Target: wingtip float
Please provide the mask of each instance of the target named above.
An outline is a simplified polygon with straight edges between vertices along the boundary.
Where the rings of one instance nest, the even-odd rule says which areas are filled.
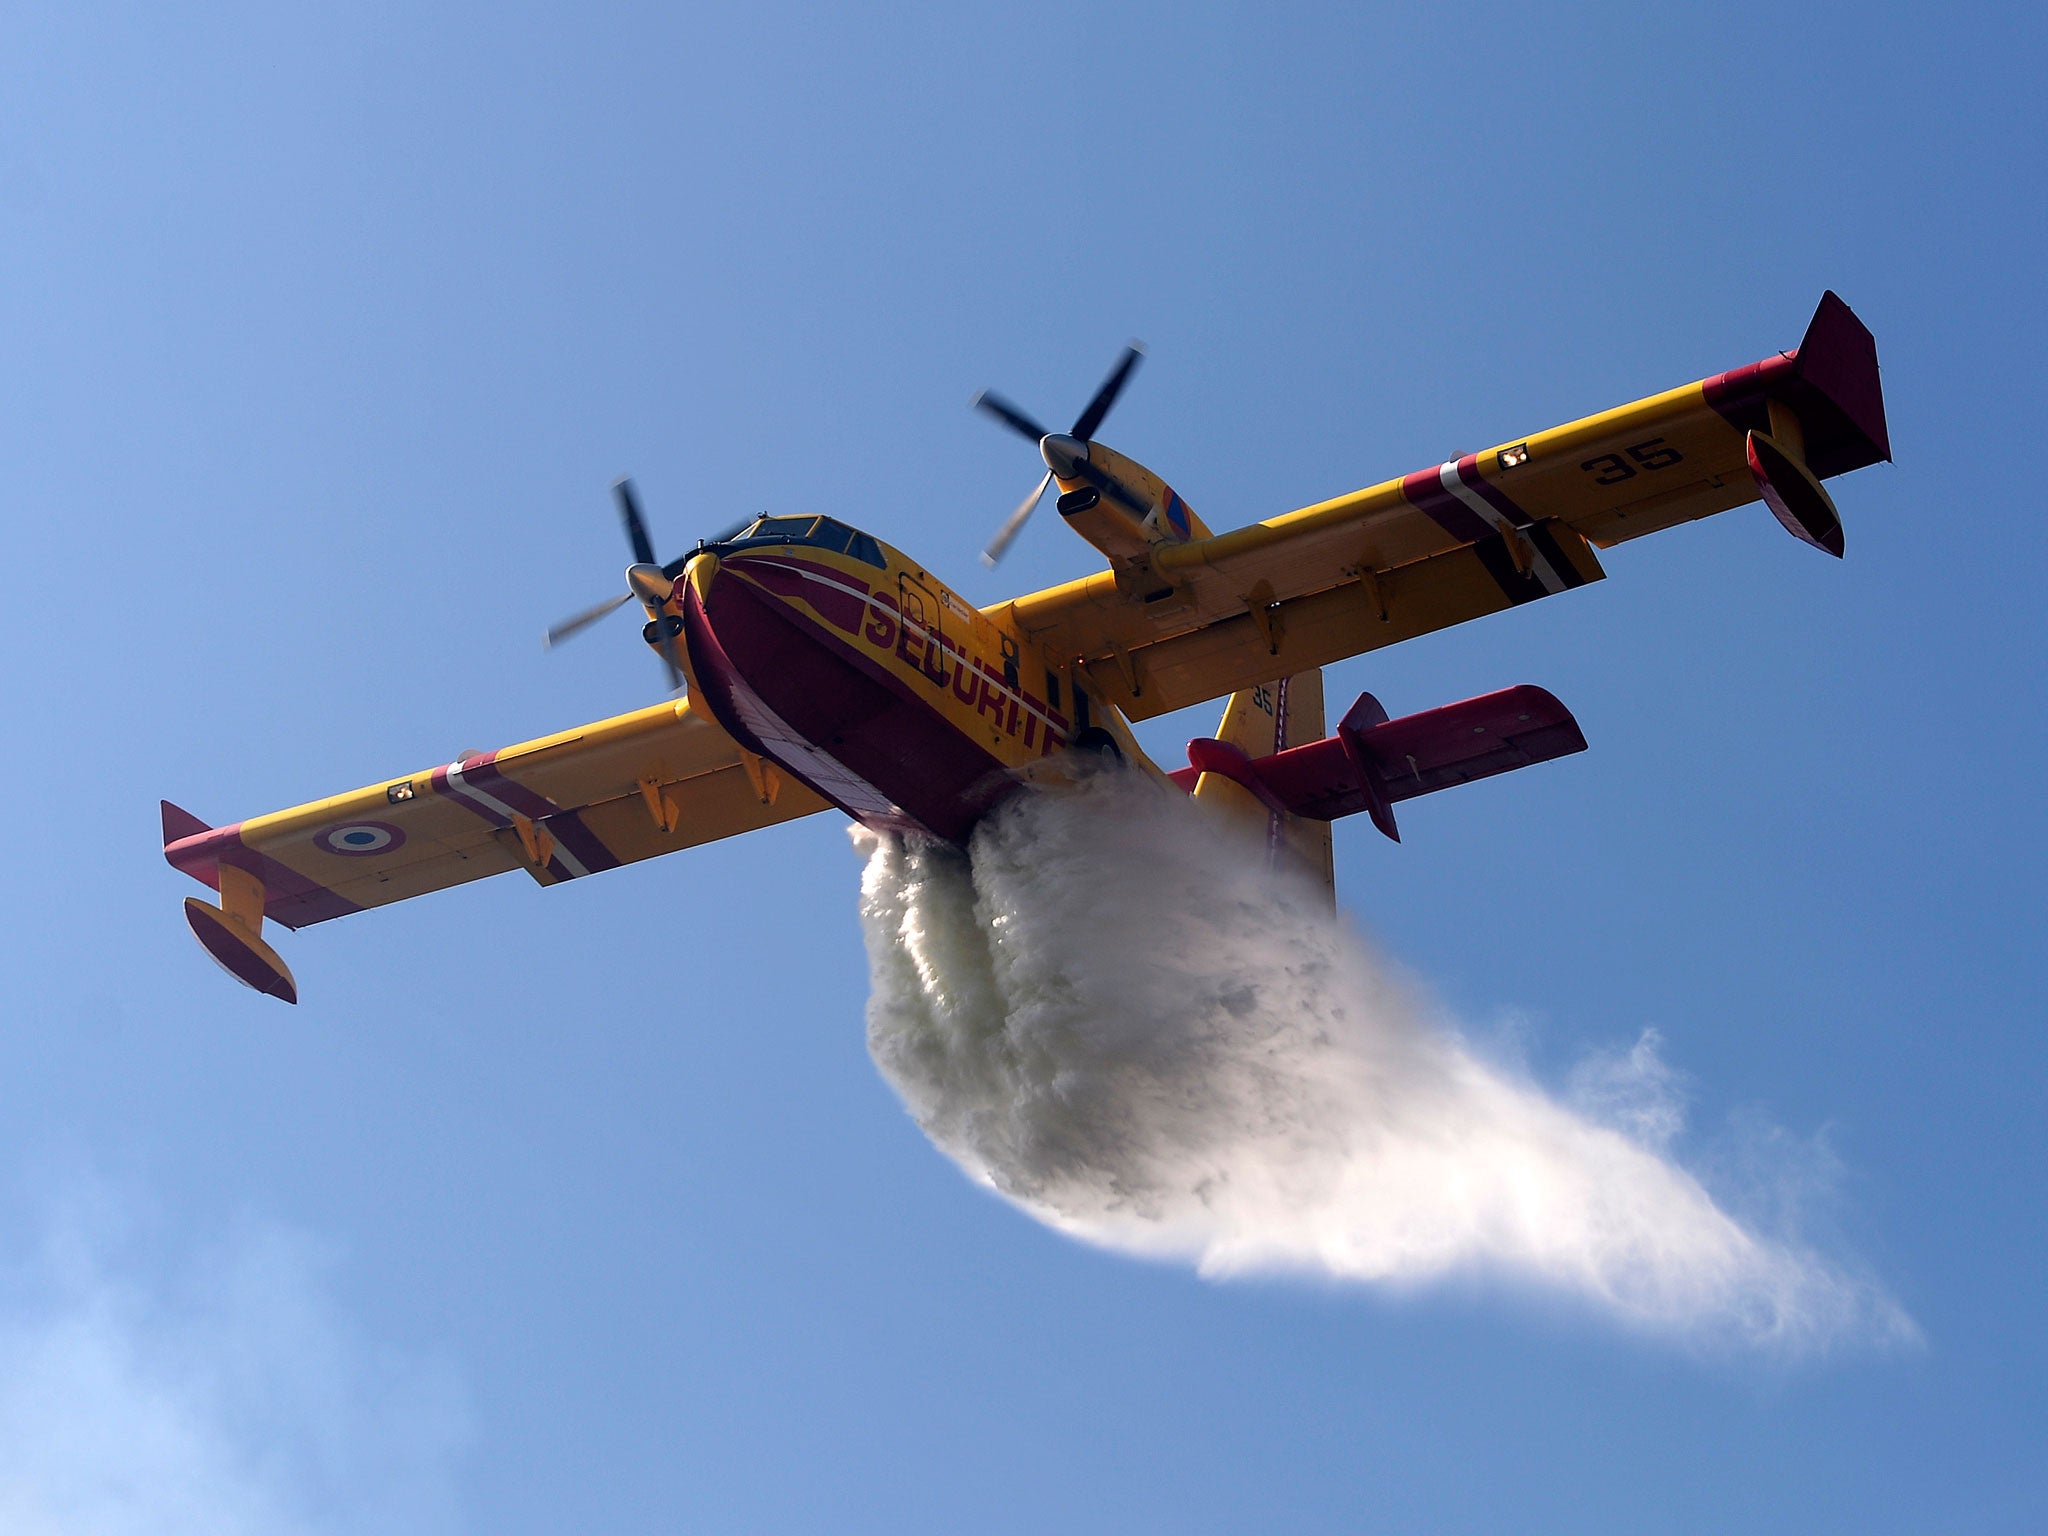
[[[630,481],[614,488],[633,557],[620,595],[557,627],[558,640],[635,601],[647,612],[643,638],[684,698],[218,829],[165,802],[163,845],[169,863],[220,893],[219,906],[190,898],[186,918],[208,953],[254,990],[295,1002],[296,983],[263,936],[268,920],[292,929],[517,868],[545,887],[833,807],[873,827],[963,841],[982,816],[1024,784],[1055,778],[1068,749],[1103,751],[1264,833],[1268,860],[1290,859],[1333,890],[1330,820],[1364,813],[1392,839],[1396,802],[1584,749],[1577,722],[1551,694],[1527,685],[1393,720],[1369,693],[1325,736],[1321,667],[1605,578],[1597,550],[1760,499],[1795,538],[1839,557],[1843,524],[1823,481],[1891,457],[1874,339],[1845,303],[1827,292],[1796,350],[1258,523],[1214,535],[1163,478],[1094,439],[1140,355],[1129,348],[1066,433],[1052,433],[1021,409],[985,391],[978,407],[1036,443],[1045,476],[988,548],[997,556],[1054,484],[1060,518],[1107,559],[1099,573],[979,610],[902,553],[832,517],[761,515],[660,563]],[[1140,750],[1130,723],[1227,695],[1219,733],[1190,744],[1189,767],[1166,773]]]
[[[212,829],[205,822],[167,800],[161,802],[164,849],[167,862],[216,889],[221,899],[218,908],[196,897],[184,898],[186,922],[206,952],[232,977],[255,990],[294,1005],[297,1001],[296,983],[286,963],[262,937],[267,897],[261,877],[234,864],[235,829]]]

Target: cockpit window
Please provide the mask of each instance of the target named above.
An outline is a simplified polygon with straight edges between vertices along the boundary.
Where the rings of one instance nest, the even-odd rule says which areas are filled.
[[[874,539],[834,519],[814,516],[764,516],[724,543],[727,548],[736,548],[762,544],[802,544],[846,554],[877,567],[886,568],[887,561]]]
[[[808,543],[813,529],[820,520],[815,517],[763,516],[734,539],[732,543]]]
[[[817,546],[841,553],[845,553],[854,531],[848,526],[829,518],[821,518],[809,541]]]

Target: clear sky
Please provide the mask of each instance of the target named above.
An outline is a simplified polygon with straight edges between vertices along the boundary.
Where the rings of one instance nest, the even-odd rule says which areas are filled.
[[[2042,717],[2043,22],[2034,7],[1121,7],[8,6],[0,33],[0,609],[15,875],[0,898],[11,963],[0,1018],[0,1528],[40,1531],[2038,1530],[2044,1521]],[[1897,463],[1834,482],[1850,553],[1837,565],[1749,509],[1614,550],[1601,585],[1330,669],[1333,700],[1370,687],[1397,713],[1533,681],[1577,712],[1588,754],[1406,807],[1398,849],[1357,821],[1336,834],[1344,904],[1481,1039],[1549,1086],[1654,1028],[1689,1102],[1678,1160],[1731,1188],[1761,1160],[1806,1240],[1885,1286],[1923,1341],[1788,1358],[1635,1331],[1597,1309],[1487,1278],[1414,1288],[1214,1279],[1077,1245],[976,1188],[927,1142],[867,1059],[856,853],[826,817],[547,892],[510,877],[284,938],[305,1002],[289,1010],[221,978],[186,933],[156,838],[159,795],[223,822],[651,702],[660,678],[625,618],[544,656],[545,624],[614,590],[625,554],[605,487],[633,472],[665,553],[756,509],[831,511],[909,550],[983,602],[1090,570],[1094,554],[1043,515],[994,575],[974,556],[1039,470],[1028,448],[965,408],[988,385],[1051,417],[1075,410],[1130,335],[1151,352],[1103,437],[1162,472],[1218,528],[1279,512],[1790,347],[1828,286],[1877,334]],[[1215,724],[1208,707],[1145,729],[1163,758]]]

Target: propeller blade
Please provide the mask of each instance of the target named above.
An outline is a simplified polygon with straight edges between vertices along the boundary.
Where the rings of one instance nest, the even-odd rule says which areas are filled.
[[[551,648],[614,611],[637,599],[646,608],[652,621],[661,623],[664,607],[673,594],[673,584],[687,566],[689,555],[666,566],[659,566],[635,486],[630,477],[620,477],[612,487],[635,563],[626,572],[627,590],[551,627],[546,634],[546,645]],[[687,678],[677,659],[672,636],[658,633],[654,647],[665,669],[671,694],[685,689]],[[714,543],[729,539],[754,521],[750,518],[714,538]]]
[[[612,485],[636,563],[648,565],[658,564],[632,481],[629,477],[622,477]]]
[[[973,406],[999,419],[1016,431],[1036,442],[1050,434],[1049,430],[1026,413],[992,391],[983,391],[974,398]]]
[[[1002,525],[983,553],[982,560],[987,567],[994,568],[1035,509],[1053,479],[1053,473],[1049,468],[1034,489]]]
[[[1091,441],[1145,351],[1140,343],[1134,342],[1127,346],[1115,367],[1076,420],[1071,430],[1071,435],[1084,441]]]
[[[545,647],[551,648],[633,600],[633,594],[629,592],[602,602],[552,627],[546,632]]]

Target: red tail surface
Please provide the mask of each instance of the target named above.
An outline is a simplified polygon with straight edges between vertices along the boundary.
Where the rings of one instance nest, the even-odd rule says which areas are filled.
[[[1547,690],[1523,685],[1391,721],[1373,695],[1361,694],[1331,737],[1254,759],[1228,742],[1201,738],[1189,744],[1190,767],[1171,776],[1190,790],[1201,773],[1219,774],[1238,783],[1275,810],[1321,822],[1364,812],[1389,839],[1400,840],[1391,806],[1400,801],[1585,750],[1587,743],[1570,711]]]

